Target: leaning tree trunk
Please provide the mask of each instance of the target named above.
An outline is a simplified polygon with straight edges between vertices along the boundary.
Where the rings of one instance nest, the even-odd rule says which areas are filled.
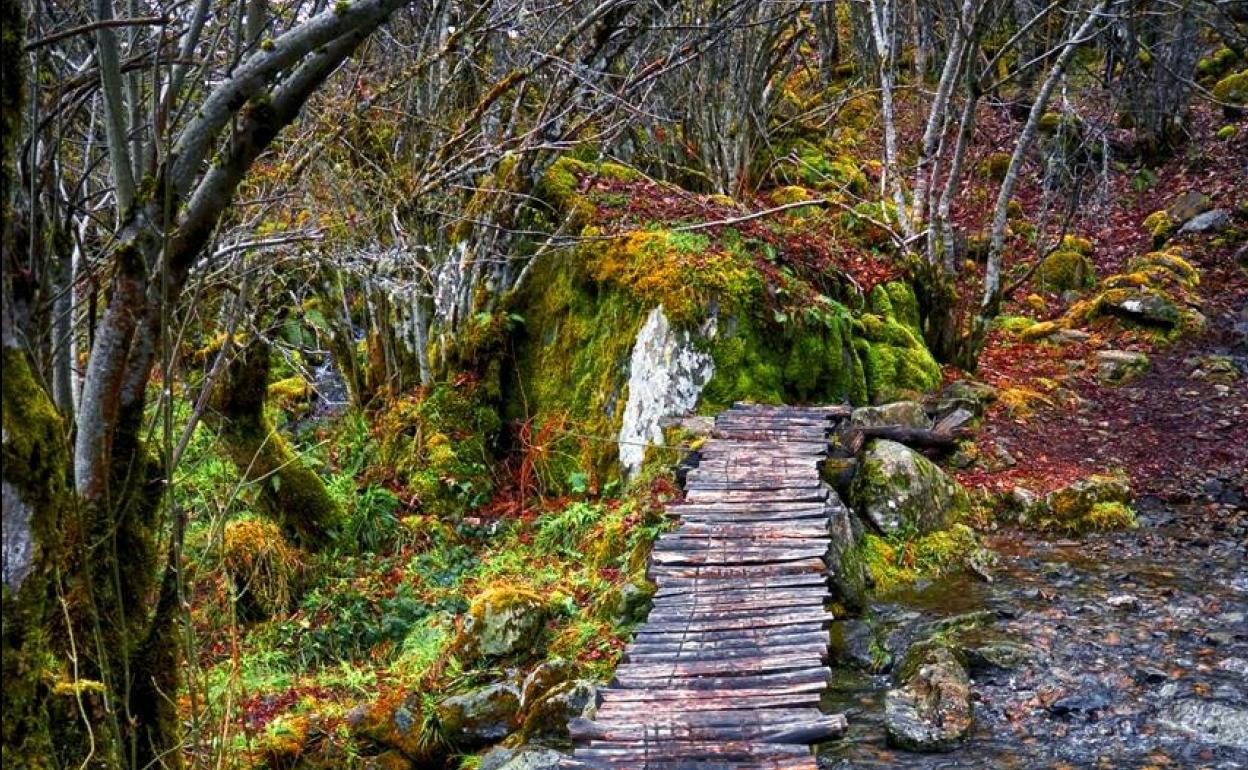
[[[319,550],[328,544],[342,514],[340,506],[328,492],[319,476],[307,466],[271,424],[263,412],[269,379],[271,351],[268,342],[254,340],[243,345],[226,369],[220,383],[216,387],[205,421],[215,430],[244,481],[257,485],[259,510],[278,522],[292,542],[310,550]]]

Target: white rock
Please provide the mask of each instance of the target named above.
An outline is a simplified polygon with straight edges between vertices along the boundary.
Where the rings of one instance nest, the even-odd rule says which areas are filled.
[[[688,413],[694,409],[703,388],[714,374],[713,358],[694,344],[698,337],[712,337],[716,328],[713,318],[705,329],[695,332],[673,328],[660,306],[652,310],[639,332],[632,352],[628,385],[628,397],[619,434],[619,460],[625,476],[633,475],[641,467],[647,446],[663,444],[662,422],[667,418]]]

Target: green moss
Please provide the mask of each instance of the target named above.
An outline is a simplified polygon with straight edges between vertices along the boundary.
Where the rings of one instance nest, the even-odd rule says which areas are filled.
[[[3,351],[2,389],[3,407],[3,476],[5,484],[5,541],[18,526],[18,499],[26,504],[29,518],[25,521],[33,546],[31,568],[18,592],[11,592],[7,582],[3,589],[3,711],[3,744],[6,764],[39,769],[57,767],[58,750],[48,707],[51,694],[48,685],[60,669],[48,631],[54,617],[59,619],[59,609],[53,604],[51,569],[61,558],[62,543],[60,529],[62,512],[69,509],[68,454],[64,440],[64,426],[50,399],[36,380],[22,351],[6,347]],[[10,120],[7,108],[4,121]],[[78,721],[70,716],[70,725]]]
[[[1152,238],[1154,247],[1158,247],[1164,243],[1177,227],[1166,210],[1160,210],[1152,213],[1143,221],[1143,226]]]
[[[949,528],[916,538],[884,537],[874,534],[867,534],[859,547],[859,557],[877,594],[885,594],[923,578],[937,577],[960,568],[970,556],[979,549],[979,541],[973,530],[963,524],[955,524]]]
[[[1010,153],[998,152],[990,155],[979,164],[979,172],[991,180],[997,182],[1003,181],[1007,173],[1012,157]]]
[[[595,211],[593,204],[580,194],[578,190],[584,178],[599,178],[625,182],[638,181],[645,177],[637,170],[618,164],[606,162],[591,163],[565,155],[556,160],[541,179],[536,193],[557,212],[567,219],[574,231],[589,223]]]
[[[222,562],[233,587],[235,601],[241,617],[246,620],[261,620],[281,614],[289,610],[294,598],[296,580],[301,569],[299,555],[288,545],[276,524],[267,520],[245,517],[228,522],[223,532]]]
[[[1042,286],[1058,291],[1088,288],[1095,284],[1095,273],[1091,261],[1082,253],[1072,250],[1059,250],[1045,257],[1036,272],[1037,279]]]
[[[1228,124],[1219,128],[1215,135],[1220,141],[1231,141],[1237,134],[1237,127],[1232,124]]]
[[[1238,60],[1238,56],[1233,49],[1223,46],[1216,50],[1213,54],[1200,60],[1197,65],[1196,72],[1201,79],[1210,78],[1220,78],[1228,72]]]
[[[494,491],[492,465],[501,424],[496,407],[487,396],[486,384],[467,379],[454,383],[439,383],[430,389],[396,401],[377,417],[379,436],[378,461],[393,472],[396,480],[416,496],[423,512],[442,517],[456,516],[485,502]]]
[[[830,142],[822,143],[803,138],[797,138],[781,144],[772,159],[772,176],[778,185],[800,185],[820,191],[846,192],[860,196],[868,192],[869,184],[867,178],[851,156],[836,153],[836,147]]]
[[[1034,319],[1022,316],[1016,316],[1004,315],[997,317],[994,321],[994,325],[1008,333],[1017,334],[1025,332],[1036,325],[1038,323]]]
[[[1212,91],[1214,98],[1225,105],[1239,106],[1248,103],[1248,70],[1243,70],[1226,77],[1217,82]]]
[[[876,287],[869,296],[868,311],[854,320],[854,348],[863,368],[868,400],[872,403],[882,403],[920,394],[937,386],[940,381],[940,368],[922,341],[917,300],[909,283],[892,282]]]
[[[1091,256],[1094,250],[1094,245],[1092,241],[1085,237],[1074,235],[1065,235],[1062,241],[1062,250],[1068,251],[1072,251],[1085,256]]]

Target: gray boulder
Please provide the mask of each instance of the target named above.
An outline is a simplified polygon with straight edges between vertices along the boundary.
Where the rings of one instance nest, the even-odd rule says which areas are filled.
[[[1184,223],[1180,230],[1180,234],[1200,234],[1219,233],[1228,229],[1231,225],[1231,215],[1226,209],[1214,209],[1195,216]]]
[[[561,767],[566,756],[555,750],[540,746],[527,745],[517,748],[496,747],[483,756],[479,765],[479,770],[556,770]]]
[[[467,659],[503,657],[531,651],[537,644],[547,617],[547,612],[543,598],[529,591],[502,587],[485,591],[474,599],[464,618],[462,628],[456,643],[457,650]]]
[[[437,704],[436,711],[442,729],[449,740],[458,747],[468,749],[484,747],[503,739],[514,729],[520,706],[520,694],[513,685],[500,683],[487,686],[464,694],[446,697]]]
[[[940,752],[953,750],[969,733],[973,723],[970,681],[965,669],[952,652],[943,647],[935,646],[925,651],[923,661],[901,687],[888,691],[885,700],[885,726],[889,743],[899,748],[921,752]]]
[[[1097,352],[1096,356],[1098,377],[1101,382],[1107,384],[1123,384],[1145,370],[1149,364],[1149,356],[1139,352],[1119,350],[1103,350]]]
[[[895,425],[909,428],[928,429],[932,428],[932,422],[921,405],[913,401],[899,401],[878,406],[870,406],[857,408],[852,412],[849,424],[851,428],[858,427],[870,427]]]
[[[970,504],[969,496],[961,486],[925,457],[897,442],[877,438],[868,444],[860,462],[860,469],[851,486],[851,503],[857,511],[887,534],[903,530],[924,534],[947,528],[959,513],[966,511]]]
[[[597,710],[597,686],[588,680],[574,680],[557,685],[526,708],[523,721],[523,735],[528,738],[569,738],[568,723],[575,718],[592,718]]]
[[[1159,722],[1167,728],[1192,736],[1201,741],[1248,751],[1248,711],[1212,701],[1190,699],[1177,702],[1163,710],[1159,716]]]
[[[1159,292],[1145,289],[1123,289],[1104,292],[1101,300],[1106,310],[1114,315],[1136,323],[1170,329],[1176,327],[1183,320],[1181,310],[1171,299]]]

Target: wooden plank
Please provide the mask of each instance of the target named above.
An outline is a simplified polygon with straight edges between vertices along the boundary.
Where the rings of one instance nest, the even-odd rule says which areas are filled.
[[[729,676],[746,671],[760,675],[820,668],[822,661],[817,652],[809,648],[798,653],[783,655],[760,655],[752,657],[666,662],[625,663],[617,667],[617,674],[636,678],[657,679],[680,678],[702,676]],[[784,692],[781,687],[773,691]]]
[[[805,650],[817,650],[822,657],[826,657],[828,636],[825,632],[817,631],[810,633],[778,635],[769,639],[689,639],[673,641],[640,641],[632,643],[625,650],[623,659],[627,662],[668,661],[701,657],[727,658],[732,657],[748,657],[773,651],[782,652],[799,652]]]
[[[823,633],[825,623],[821,620],[787,625],[743,628],[711,629],[656,630],[644,625],[635,633],[636,642],[666,642],[686,640],[693,642],[723,641],[733,639],[752,639],[760,641],[789,634]]]
[[[686,634],[693,632],[747,630],[829,623],[833,618],[833,614],[819,607],[791,612],[777,613],[768,616],[734,617],[721,618],[710,616],[680,620],[648,622],[637,631],[637,639],[667,634]]]
[[[753,592],[800,587],[820,586],[827,587],[828,583],[826,576],[812,573],[752,578],[743,577],[724,579],[705,577],[696,577],[687,579],[670,577],[657,587],[655,598],[697,592],[701,593],[724,592]]]
[[[827,567],[822,558],[811,558],[785,563],[749,564],[730,566],[717,565],[707,566],[672,565],[655,564],[650,567],[649,572],[660,585],[665,578],[694,579],[748,579],[778,576],[809,574],[813,573],[822,574],[826,572]]]
[[[827,686],[832,672],[825,666],[809,666],[805,668],[782,671],[772,671],[736,676],[714,673],[695,675],[657,675],[645,669],[622,668],[616,672],[613,686],[629,689],[660,687],[670,684],[683,689],[710,690],[757,690],[780,691],[807,691],[820,692]]]
[[[574,741],[599,740],[634,743],[662,740],[693,741],[702,740],[760,740],[766,742],[808,744],[841,736],[847,727],[844,715],[820,715],[807,719],[790,720],[782,725],[754,724],[745,723],[719,725],[628,723],[606,723],[578,718],[569,722],[569,730]]]
[[[677,713],[684,711],[750,709],[763,709],[773,707],[787,707],[818,706],[822,694],[818,692],[774,693],[765,690],[753,691],[702,691],[669,689],[649,690],[605,689],[600,692],[602,699],[598,714],[601,719],[616,719],[620,715],[643,715],[647,713]]]

